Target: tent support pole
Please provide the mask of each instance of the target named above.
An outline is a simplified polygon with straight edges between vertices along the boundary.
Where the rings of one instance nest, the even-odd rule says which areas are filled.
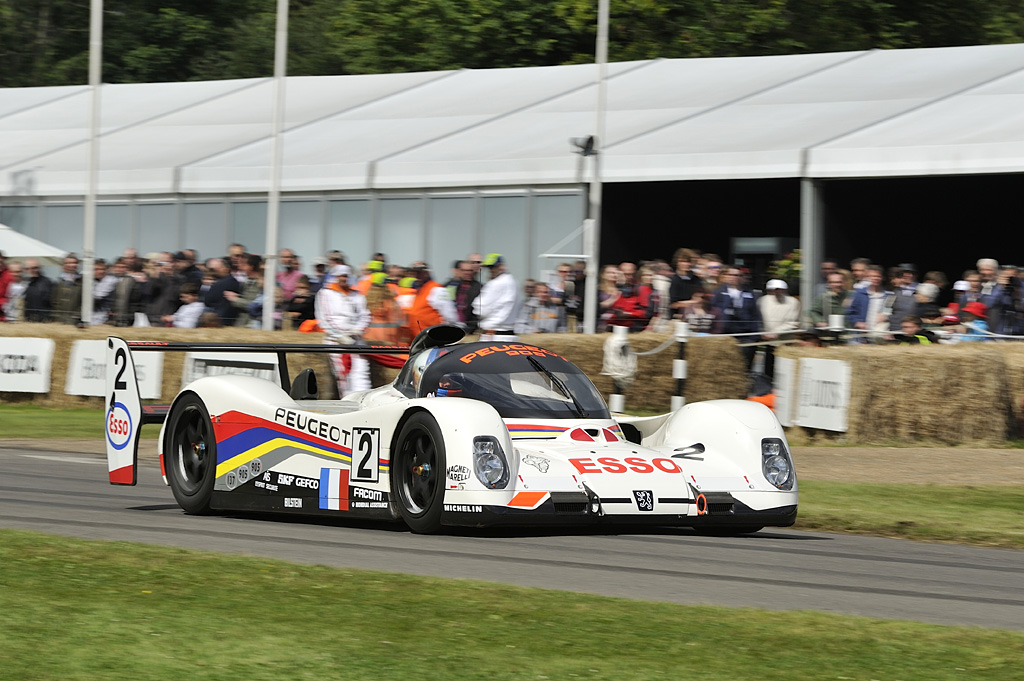
[[[800,243],[802,264],[800,284],[801,306],[806,323],[807,313],[813,304],[814,289],[818,279],[824,248],[824,211],[821,193],[821,181],[805,177],[801,179]]]
[[[96,231],[96,197],[98,189],[100,104],[100,94],[102,59],[103,0],[91,0],[90,8],[89,67],[90,111],[89,117],[88,182],[84,208],[82,288],[81,309],[81,325],[91,325],[94,311],[94,300],[93,296]]]

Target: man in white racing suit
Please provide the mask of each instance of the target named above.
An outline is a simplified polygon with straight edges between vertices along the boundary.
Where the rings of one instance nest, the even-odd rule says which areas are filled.
[[[317,321],[326,335],[324,344],[355,345],[371,321],[371,314],[367,307],[365,297],[350,286],[351,268],[346,265],[335,265],[331,270],[326,284],[316,294],[314,306]],[[357,354],[332,353],[330,357],[337,381],[339,396],[343,397],[350,393],[371,388],[369,362],[365,357]]]
[[[482,265],[490,269],[490,279],[482,288],[480,293],[473,303],[473,311],[479,317],[480,340],[489,341],[518,341],[514,329],[518,308],[518,286],[514,278],[507,270],[503,255],[492,253],[484,258]]]

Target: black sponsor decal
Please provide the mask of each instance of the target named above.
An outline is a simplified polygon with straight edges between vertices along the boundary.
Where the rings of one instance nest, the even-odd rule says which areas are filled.
[[[480,505],[447,504],[444,504],[443,509],[446,512],[473,513],[482,513],[484,508]]]
[[[447,470],[447,477],[453,481],[458,482],[469,480],[470,474],[468,467],[461,465],[450,465]]]
[[[634,490],[633,493],[640,511],[654,511],[654,499],[652,491],[648,490],[639,490],[641,491]]]
[[[295,411],[283,408],[278,408],[275,413],[274,420],[296,430],[316,436],[326,440],[341,444],[343,439],[343,431],[337,426],[332,425],[326,422]]]
[[[21,374],[40,373],[38,356],[9,354],[0,354],[0,373],[9,374]]]
[[[282,473],[277,473],[277,477],[276,481],[279,486],[290,486],[314,490],[318,490],[320,482],[318,479]]]

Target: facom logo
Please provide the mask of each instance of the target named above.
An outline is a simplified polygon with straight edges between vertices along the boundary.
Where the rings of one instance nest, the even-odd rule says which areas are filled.
[[[131,416],[126,407],[122,403],[118,402],[107,412],[106,423],[106,429],[108,441],[115,449],[120,450],[127,446],[130,440],[133,430]]]

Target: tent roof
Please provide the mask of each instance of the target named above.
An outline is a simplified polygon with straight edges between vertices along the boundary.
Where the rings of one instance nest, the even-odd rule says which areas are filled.
[[[863,177],[1024,171],[1024,44],[737,58],[657,60],[615,63],[608,68],[606,141],[601,171],[606,182],[781,177]],[[594,64],[565,66],[350,76],[288,78],[282,186],[283,191],[389,188],[569,184],[588,179],[568,139],[594,134],[596,93]],[[101,194],[265,192],[269,182],[272,80],[251,80],[111,85],[102,87]],[[0,99],[0,191],[8,195],[79,195],[86,187],[89,91],[85,86],[7,89]]]
[[[45,259],[49,262],[56,262],[63,259],[67,251],[50,245],[20,233],[4,224],[0,224],[0,251],[6,258],[19,260],[27,258]]]

